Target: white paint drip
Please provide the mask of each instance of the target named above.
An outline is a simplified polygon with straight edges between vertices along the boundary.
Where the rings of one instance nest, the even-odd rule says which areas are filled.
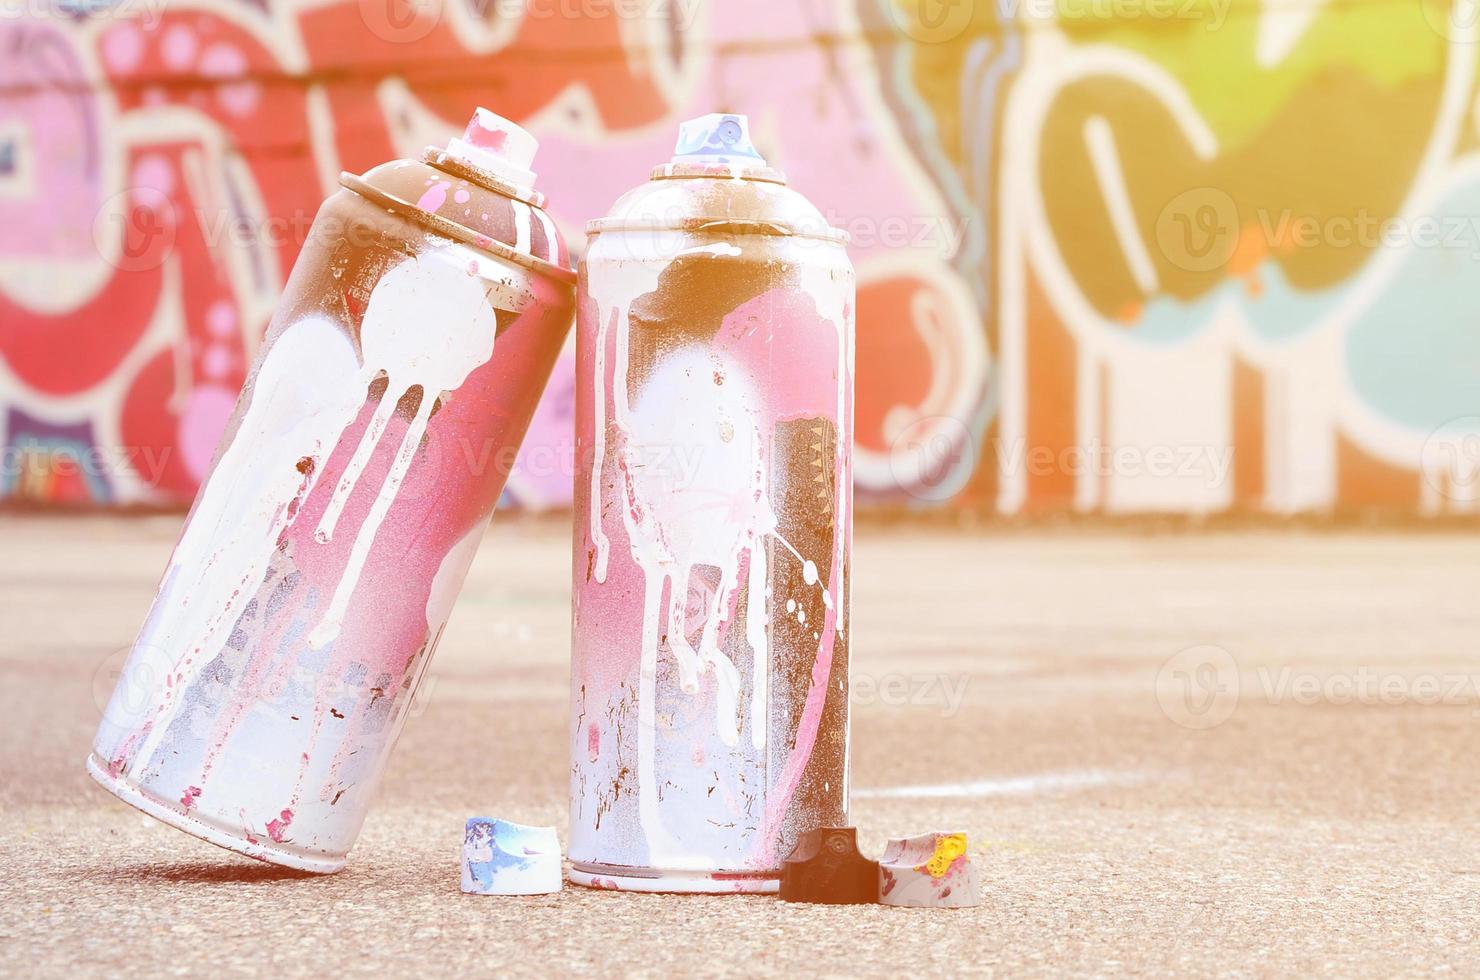
[[[697,693],[701,669],[712,673],[716,684],[716,730],[726,745],[738,744],[739,671],[719,647],[717,630],[738,580],[742,557],[749,554],[752,581],[760,563],[756,543],[775,523],[766,495],[763,443],[755,408],[760,399],[739,365],[723,365],[724,385],[713,382],[716,365],[703,347],[695,346],[666,356],[648,380],[639,403],[628,412],[623,466],[629,506],[623,508],[634,559],[647,576],[668,582],[668,643],[678,665],[682,690]],[[708,600],[698,652],[693,650],[684,632],[687,595],[693,569],[702,564],[721,569],[721,585]],[[700,465],[690,473],[680,472],[669,453],[646,454],[650,447],[698,448]],[[754,617],[747,638],[761,637],[752,659],[762,659],[767,653],[763,614]],[[655,605],[645,610],[645,618],[659,619],[663,611]],[[751,729],[764,728],[764,718],[752,717]]]
[[[773,528],[772,533],[776,538],[802,565],[804,583],[810,586],[818,586],[820,581],[819,571],[814,561],[804,558],[797,548],[778,531]],[[825,608],[829,609],[834,608],[829,588],[823,587],[820,589]],[[788,612],[794,612],[794,600],[788,599]],[[804,612],[801,621],[806,621]]]
[[[159,707],[135,756],[145,766],[158,749],[192,679],[219,654],[243,609],[265,574],[277,539],[291,521],[290,504],[310,492],[344,429],[351,423],[365,399],[353,343],[341,328],[324,318],[311,317],[284,330],[268,350],[255,375],[250,402],[233,438],[209,479],[173,555],[160,593],[135,646],[162,651],[172,662],[169,672],[154,678],[154,695],[148,702]],[[297,467],[303,459],[312,461],[306,474]]]
[[[389,381],[372,419],[315,533],[316,540],[327,542],[397,403],[415,387],[422,391],[416,413],[405,433],[388,474],[355,538],[348,563],[322,620],[307,637],[310,648],[321,648],[336,638],[377,533],[408,474],[438,396],[461,386],[471,372],[488,361],[493,352],[497,324],[482,282],[457,264],[456,249],[416,256],[387,271],[373,289],[361,328],[362,384],[384,371]]]
[[[602,506],[602,479],[606,454],[607,416],[607,393],[605,377],[606,353],[609,337],[615,332],[615,345],[611,393],[613,422],[622,427],[627,415],[627,368],[630,324],[628,320],[631,303],[638,297],[656,289],[666,258],[655,263],[625,262],[614,267],[608,262],[594,261],[587,255],[588,291],[597,299],[598,317],[595,347],[593,413],[593,459],[589,492],[589,525],[596,553],[593,574],[597,582],[605,583],[609,561],[610,543],[604,529]]]
[[[306,639],[310,649],[320,649],[337,638],[342,628],[345,615],[377,533],[398,493],[415,455],[429,418],[433,397],[425,392],[414,419],[405,433],[391,469],[355,539],[348,562],[323,617]]]
[[[747,617],[747,640],[753,654],[752,663],[751,741],[754,748],[760,749],[765,745],[769,715],[769,646],[767,588],[767,555],[764,547],[751,546],[750,553]]]
[[[638,711],[639,771],[639,819],[644,831],[652,863],[664,867],[681,867],[693,860],[684,847],[667,832],[659,812],[653,765],[656,736],[656,685],[658,638],[656,618],[645,614],[639,672]],[[644,609],[651,609],[661,602],[663,581],[660,577],[648,576],[645,583]]]
[[[587,256],[588,289],[596,300],[598,321],[595,342],[594,441],[590,491],[590,529],[596,553],[594,575],[597,582],[606,582],[610,543],[604,531],[602,508],[602,477],[606,453],[607,397],[605,378],[605,355],[610,334],[616,333],[611,391],[613,423],[622,427],[627,417],[628,316],[632,300],[656,288],[662,265],[649,263],[604,263]],[[654,761],[656,752],[656,682],[659,639],[656,611],[661,602],[665,581],[661,575],[645,574],[643,623],[639,664],[638,711],[638,811],[651,862],[656,866],[675,868],[702,861],[668,833],[659,813]],[[630,526],[632,519],[630,513],[623,516]],[[593,250],[604,244],[599,238]]]
[[[370,459],[396,409],[397,400],[382,397],[375,409],[371,419],[341,477],[315,531],[315,540],[320,543],[329,543],[344,507]],[[361,377],[367,384],[373,379]]]
[[[606,392],[605,379],[606,345],[608,333],[605,309],[597,313],[600,318],[594,352],[594,388],[593,457],[588,505],[588,524],[595,553],[593,575],[597,583],[604,583],[607,577],[610,543],[603,526],[601,480],[606,452]],[[612,316],[618,315],[614,309]]]

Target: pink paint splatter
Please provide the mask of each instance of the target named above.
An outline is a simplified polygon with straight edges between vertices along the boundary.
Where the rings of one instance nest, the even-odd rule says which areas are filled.
[[[217,42],[206,49],[200,60],[200,72],[204,77],[219,80],[244,78],[249,68],[246,56],[236,46],[223,42]],[[250,115],[255,110],[261,98],[260,84],[249,81],[241,81],[220,86],[216,94],[221,105],[228,113],[238,116]]]
[[[588,726],[588,757],[591,762],[596,762],[600,754],[601,735],[598,727],[594,722]]]
[[[454,192],[454,199],[457,204],[466,204],[470,197],[470,193],[464,188],[460,188]]]
[[[234,116],[243,117],[251,115],[257,108],[261,100],[261,86],[254,82],[241,82],[222,87],[218,94],[218,100],[225,111]]]
[[[218,300],[211,305],[207,312],[206,323],[209,330],[214,336],[225,338],[232,337],[236,332],[238,323],[236,307],[230,302],[225,300]]]
[[[183,461],[189,473],[197,479],[203,478],[214,454],[216,445],[230,418],[235,406],[236,396],[232,391],[219,384],[204,384],[194,389],[187,400],[186,409],[179,416],[177,435]],[[208,365],[207,374],[221,376],[211,371]],[[166,680],[173,687],[173,677]]]
[[[123,74],[132,70],[140,63],[143,54],[144,42],[140,29],[131,24],[125,24],[107,33],[102,45],[104,60],[115,70]]]
[[[231,349],[223,345],[217,344],[211,344],[202,356],[202,366],[206,376],[213,380],[221,380],[229,374],[235,365],[235,356]]]
[[[283,809],[278,818],[271,821],[267,824],[267,833],[272,840],[278,843],[284,843],[286,830],[293,820],[293,814],[291,809]]]
[[[214,79],[239,78],[247,71],[247,59],[241,50],[234,45],[223,42],[217,42],[209,47],[201,58],[200,70],[204,76]]]
[[[440,181],[427,190],[416,203],[418,207],[427,211],[435,212],[441,208],[445,201],[448,188],[452,185],[447,181]]]
[[[201,788],[197,786],[188,786],[183,794],[180,801],[183,807],[187,810],[193,808],[202,792]]]
[[[166,32],[161,45],[161,54],[167,66],[177,71],[184,71],[195,58],[198,48],[198,44],[195,34],[188,28],[181,24],[175,24]]]
[[[508,134],[506,130],[486,128],[482,123],[482,113],[478,113],[470,123],[465,132],[464,139],[473,145],[496,153],[502,150],[508,138]]]
[[[171,194],[175,186],[175,171],[169,161],[161,155],[152,153],[142,156],[136,163],[131,174],[131,181],[135,188],[153,190],[166,197]]]

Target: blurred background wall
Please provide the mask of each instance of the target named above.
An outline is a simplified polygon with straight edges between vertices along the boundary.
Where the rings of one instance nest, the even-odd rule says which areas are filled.
[[[577,250],[585,224],[669,155],[678,121],[716,109],[748,113],[758,145],[853,241],[858,273],[857,482],[864,502],[1027,515],[1064,513],[1444,514],[1474,511],[1480,491],[1480,163],[1475,0],[1088,0],[297,0],[77,0],[3,0],[0,36],[0,498],[52,504],[186,504],[192,496],[316,208],[338,177],[448,139],[479,103],[523,123],[541,139],[539,187]],[[521,507],[559,507],[570,499],[572,373],[569,355],[552,382],[507,495]]]

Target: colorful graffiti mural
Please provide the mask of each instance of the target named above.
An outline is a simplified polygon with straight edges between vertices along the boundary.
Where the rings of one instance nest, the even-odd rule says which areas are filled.
[[[856,477],[860,500],[1009,512],[1338,512],[1373,507],[1411,515],[1480,512],[1480,293],[1480,186],[1474,0],[1256,3],[1251,0],[794,0],[769,4],[655,0],[117,0],[0,17],[0,497],[38,502],[179,504],[191,498],[315,210],[338,176],[446,139],[478,102],[516,119],[541,138],[540,181],[569,240],[664,157],[676,121],[716,109],[749,113],[757,145],[852,238],[859,279]],[[524,507],[567,506],[571,497],[573,354],[566,352],[506,492]]]

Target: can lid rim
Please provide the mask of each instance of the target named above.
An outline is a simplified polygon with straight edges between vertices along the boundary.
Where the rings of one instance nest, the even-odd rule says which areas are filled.
[[[751,160],[732,162],[730,158],[718,158],[713,160],[694,159],[669,162],[655,166],[650,173],[650,180],[679,179],[691,179],[744,180],[785,185],[789,182],[783,171],[771,166]]]
[[[576,273],[571,269],[531,254],[520,251],[504,243],[477,233],[440,215],[428,211],[372,185],[359,176],[348,172],[341,172],[340,185],[369,199],[393,212],[404,214],[437,232],[468,246],[571,284],[576,281]]]
[[[518,199],[543,211],[546,205],[546,196],[535,188],[518,185],[477,164],[458,158],[444,149],[429,145],[423,150],[422,161],[437,168],[468,179],[475,183],[511,198]]]
[[[655,219],[647,220],[635,220],[623,217],[606,217],[588,221],[585,230],[589,237],[605,232],[622,231],[712,233],[722,231],[741,234],[804,238],[847,246],[851,237],[847,231],[822,223],[814,227],[799,225],[792,222],[713,216],[695,216],[676,220]]]

